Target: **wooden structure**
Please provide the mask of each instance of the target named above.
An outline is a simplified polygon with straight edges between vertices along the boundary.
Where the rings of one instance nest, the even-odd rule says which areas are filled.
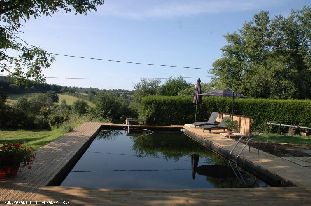
[[[233,116],[229,114],[223,113],[219,113],[219,114],[216,120],[217,122],[221,122],[224,118],[232,118],[233,120],[238,122],[238,133],[241,135],[247,136],[250,135],[251,131],[251,126],[252,120],[251,118],[239,115],[233,115]]]

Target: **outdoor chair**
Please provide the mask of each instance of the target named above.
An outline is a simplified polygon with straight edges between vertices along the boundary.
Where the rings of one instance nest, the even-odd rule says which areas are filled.
[[[225,129],[227,129],[224,122],[224,118],[219,124],[215,125],[204,125],[199,128],[202,128],[204,133],[205,130],[209,130],[210,133],[212,129],[223,129],[225,132]]]
[[[194,122],[192,125],[196,126],[194,127],[199,127],[205,125],[217,125],[217,124],[216,120],[219,114],[217,113],[219,112],[212,112],[210,116],[208,121],[204,122]]]

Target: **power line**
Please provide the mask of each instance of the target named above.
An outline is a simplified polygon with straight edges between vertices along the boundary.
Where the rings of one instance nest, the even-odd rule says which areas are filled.
[[[167,80],[171,78],[172,77],[155,77],[147,78],[143,77],[142,79],[158,80]],[[85,79],[87,78],[81,77],[66,77],[63,79],[76,80]],[[51,76],[48,76],[44,78],[48,79],[58,79],[61,77]],[[195,77],[184,76],[180,76],[184,79],[190,79]]]
[[[183,66],[172,65],[162,64],[160,64],[146,63],[137,62],[133,61],[125,61],[109,59],[99,58],[92,57],[78,56],[65,54],[53,53],[49,53],[56,56],[62,56],[71,58],[75,58],[86,59],[98,61],[105,61],[118,63],[133,64],[140,65],[153,66],[157,66],[171,68],[179,68],[190,69],[199,70],[203,68],[199,67]]]
[[[68,77],[64,79],[78,80],[80,79],[84,79],[86,78],[76,77]]]

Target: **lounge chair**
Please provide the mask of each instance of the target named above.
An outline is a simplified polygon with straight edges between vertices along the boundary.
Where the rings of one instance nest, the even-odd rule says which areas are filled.
[[[200,127],[203,129],[203,133],[205,129],[206,130],[209,130],[210,133],[212,129],[223,129],[225,132],[225,129],[227,129],[224,122],[225,117],[219,124],[215,125],[204,125]]]
[[[196,126],[194,127],[199,127],[205,125],[217,125],[216,120],[218,116],[218,112],[212,112],[210,116],[208,121],[204,122],[194,122],[192,125]]]

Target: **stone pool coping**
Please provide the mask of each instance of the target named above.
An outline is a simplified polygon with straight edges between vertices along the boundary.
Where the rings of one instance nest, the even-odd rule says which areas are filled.
[[[228,138],[215,133],[202,132],[204,131],[199,128],[194,128],[185,126],[185,134],[186,134],[198,141],[205,146],[219,153],[227,158],[235,161],[242,167],[249,170],[253,173],[262,178],[263,180],[277,184],[280,183],[285,186],[295,186],[309,188],[311,187],[311,167],[304,167],[294,163],[284,158],[278,157],[255,148],[250,147],[250,151],[248,147],[246,147],[238,158],[236,157],[246,144],[240,143],[231,155],[230,152],[234,147],[237,141],[233,139]]]
[[[263,196],[269,197],[273,199],[272,194],[276,193],[280,195],[286,196],[288,200],[292,200],[295,202],[286,202],[286,198],[276,200],[285,203],[293,203],[297,204],[306,203],[303,199],[308,198],[309,190],[311,184],[295,184],[301,188],[296,187],[289,189],[275,189],[273,193],[268,189],[261,188],[259,189],[248,188],[240,189],[236,188],[226,189],[200,190],[110,190],[104,189],[94,190],[83,188],[47,187],[46,186],[58,181],[60,181],[62,175],[67,172],[80,157],[82,153],[86,150],[102,126],[111,127],[123,127],[127,125],[116,125],[97,122],[88,122],[71,132],[44,146],[37,151],[37,154],[31,170],[23,169],[19,172],[16,178],[6,181],[0,181],[0,201],[11,200],[26,200],[30,201],[51,199],[58,200],[58,198],[75,199],[79,199],[76,194],[92,194],[93,196],[83,199],[93,202],[103,200],[101,196],[108,197],[113,196],[116,198],[109,203],[113,204],[122,205],[134,204],[134,199],[128,199],[128,196],[132,194],[137,201],[145,204],[156,205],[160,203],[171,205],[173,200],[167,197],[167,193],[176,193],[174,204],[199,203],[208,201],[211,203],[219,203],[223,204],[235,201],[243,202],[239,194],[242,192],[253,194],[249,191],[258,191]],[[233,201],[223,202],[219,199],[215,198],[215,202],[209,200],[209,195],[217,197],[217,193],[223,191],[224,198],[229,198]],[[265,163],[258,159],[253,163],[258,164]],[[305,175],[299,177],[299,173],[296,178],[310,178]],[[172,127],[176,129],[182,127],[177,125]],[[212,136],[204,134],[203,138]],[[274,169],[282,169],[276,165]],[[149,196],[144,196],[149,193]]]

